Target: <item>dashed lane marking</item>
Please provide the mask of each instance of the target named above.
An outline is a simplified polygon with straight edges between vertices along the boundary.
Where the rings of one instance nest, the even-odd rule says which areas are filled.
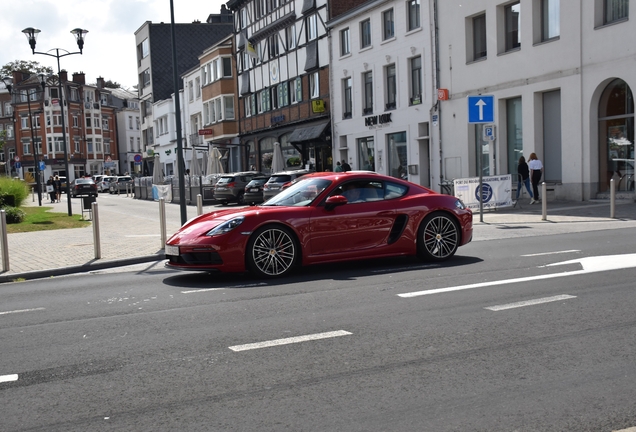
[[[576,296],[566,295],[560,295],[549,297],[518,302],[502,305],[498,305],[489,307],[485,307],[485,309],[493,311],[498,311],[516,308],[535,305],[552,302],[576,298]]]
[[[9,375],[0,375],[0,383],[17,381],[18,379],[18,375],[16,374],[11,374]]]
[[[352,333],[342,330],[329,332],[293,337],[261,342],[249,344],[239,345],[228,347],[232,350],[236,352],[270,347],[290,344],[336,337],[351,335]]]
[[[557,251],[540,253],[530,254],[520,255],[523,257],[543,256],[545,255],[562,254],[569,253],[582,252],[579,250],[567,250],[563,251]]]
[[[0,312],[0,315],[5,315],[10,314],[21,313],[38,311],[45,310],[45,308],[40,307],[42,308],[37,308],[20,310],[6,311]]]

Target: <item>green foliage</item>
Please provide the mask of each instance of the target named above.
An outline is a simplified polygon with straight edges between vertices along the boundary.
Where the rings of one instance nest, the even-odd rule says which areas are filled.
[[[27,198],[29,193],[29,187],[22,181],[13,179],[6,177],[0,177],[0,203],[4,203],[7,201],[13,201],[13,206],[20,207]],[[13,198],[5,198],[10,196]]]
[[[3,149],[6,142],[6,138],[7,132],[6,130],[0,130],[0,151]]]
[[[287,166],[291,167],[293,166],[297,166],[301,164],[301,161],[299,157],[290,157],[287,161]]]
[[[15,207],[4,207],[3,210],[5,211],[6,221],[7,224],[17,224],[23,222],[26,216],[26,213],[20,209]]]
[[[4,65],[0,70],[0,77],[8,76],[12,75],[13,71],[25,72],[33,74],[52,74],[54,70],[50,67],[42,66],[39,62],[35,61],[15,60]]]
[[[121,87],[122,86],[118,83],[110,80],[106,80],[104,84],[105,88],[109,88],[116,89]]]

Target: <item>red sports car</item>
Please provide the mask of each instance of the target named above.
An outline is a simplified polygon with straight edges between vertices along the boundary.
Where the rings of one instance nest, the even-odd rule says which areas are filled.
[[[310,173],[261,205],[215,211],[197,217],[189,221],[167,241],[165,248],[167,267],[181,270],[202,271],[244,272],[248,270],[261,277],[284,276],[300,265],[405,255],[418,255],[428,260],[441,261],[451,258],[459,246],[467,244],[472,238],[472,212],[456,197],[441,194],[410,182],[370,172]]]

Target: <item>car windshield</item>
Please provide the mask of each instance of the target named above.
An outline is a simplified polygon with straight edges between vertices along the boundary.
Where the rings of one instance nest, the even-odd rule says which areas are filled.
[[[308,206],[331,184],[330,180],[319,178],[311,178],[302,180],[268,200],[263,206]]]
[[[76,182],[78,184],[87,184],[92,183],[94,182],[90,179],[77,179]]]

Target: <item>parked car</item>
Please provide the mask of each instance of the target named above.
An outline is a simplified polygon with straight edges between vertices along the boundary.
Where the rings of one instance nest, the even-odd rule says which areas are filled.
[[[181,227],[166,243],[165,250],[168,268],[196,271],[251,272],[260,277],[274,277],[286,275],[301,265],[381,258],[392,256],[419,256],[430,261],[439,262],[453,257],[459,247],[472,241],[472,212],[458,198],[442,194],[414,183],[380,174],[365,172],[327,173],[322,172],[309,174],[265,203],[240,209],[214,211],[194,218]]]
[[[79,196],[98,196],[97,187],[94,181],[90,178],[79,178],[74,180],[71,184],[71,197],[75,198]]]
[[[254,171],[225,174],[219,177],[215,185],[214,194],[214,199],[226,205],[230,202],[235,202],[241,205],[245,203],[244,199],[245,187],[254,177],[261,176],[264,174]]]
[[[280,192],[285,184],[305,175],[311,172],[311,171],[304,169],[300,170],[296,170],[284,171],[273,174],[267,182],[265,183],[263,191],[263,197],[265,201],[266,201]]]
[[[94,181],[96,185],[99,185],[100,181],[106,176],[104,175],[94,175],[91,177],[93,181]]]
[[[246,203],[253,204],[260,203],[264,201],[263,194],[263,187],[265,183],[269,180],[270,176],[258,176],[260,177],[255,177],[245,186],[244,201]]]
[[[115,179],[116,179],[116,176],[104,176],[99,183],[97,183],[98,192],[104,192],[109,191],[110,182]]]
[[[129,191],[133,189],[133,180],[131,176],[115,176],[109,183],[109,193],[112,194],[126,192],[128,187]]]

